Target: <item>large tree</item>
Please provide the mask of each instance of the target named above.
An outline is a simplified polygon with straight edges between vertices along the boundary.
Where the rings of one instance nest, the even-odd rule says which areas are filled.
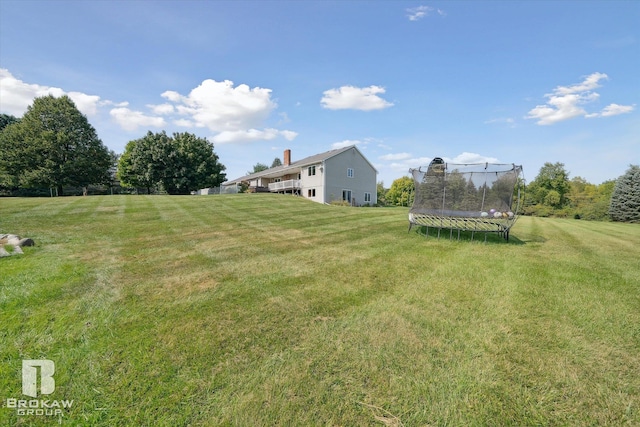
[[[146,189],[148,194],[151,194],[151,189],[156,187],[160,181],[161,166],[163,162],[164,152],[163,148],[169,138],[164,132],[160,134],[155,134],[149,131],[145,137],[131,141],[126,145],[124,153],[120,157],[118,163],[117,176],[123,185],[137,188],[142,187]]]
[[[527,193],[533,204],[540,204],[555,208],[561,208],[567,205],[569,201],[568,196],[571,188],[569,180],[569,174],[565,169],[563,163],[557,162],[553,164],[548,162],[542,166],[537,177],[531,182],[527,188]]]
[[[386,197],[388,203],[394,205],[410,206],[409,205],[412,201],[412,197],[414,190],[414,183],[412,178],[406,176],[401,178],[394,180],[390,188],[387,192]]]
[[[174,133],[171,138],[164,132],[158,133],[148,132],[146,136],[128,143],[124,152],[119,161],[118,170],[118,177],[124,184],[129,186],[150,188],[160,186],[170,194],[187,194],[199,188],[214,187],[225,181],[226,177],[224,173],[225,166],[221,164],[212,144],[207,140],[188,133]]]
[[[100,184],[108,181],[108,171],[112,164],[112,155],[98,137],[96,131],[68,96],[56,97],[49,95],[35,99],[21,120],[11,123],[0,132],[0,170],[5,186],[32,188],[42,187],[55,188],[60,196],[64,186],[85,187],[91,184]]]
[[[620,177],[616,181],[614,189],[611,198],[609,212],[611,219],[615,221],[636,222],[640,222],[640,166],[636,165],[630,165],[629,169]]]

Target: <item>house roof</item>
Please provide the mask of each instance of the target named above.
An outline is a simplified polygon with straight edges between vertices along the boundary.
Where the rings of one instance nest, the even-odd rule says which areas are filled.
[[[353,148],[362,155],[355,145],[351,145],[343,148],[332,150],[307,157],[291,163],[287,166],[283,165],[267,169],[266,170],[240,177],[233,180],[227,181],[222,184],[224,186],[230,185],[262,177],[274,178],[279,177],[288,172],[296,172],[306,166],[319,163]],[[377,171],[373,165],[367,161],[373,169]]]

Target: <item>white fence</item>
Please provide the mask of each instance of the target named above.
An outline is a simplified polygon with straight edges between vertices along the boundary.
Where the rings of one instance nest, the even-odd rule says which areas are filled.
[[[285,180],[287,181],[282,181],[268,184],[268,187],[270,191],[281,191],[295,189],[301,189],[300,180]]]

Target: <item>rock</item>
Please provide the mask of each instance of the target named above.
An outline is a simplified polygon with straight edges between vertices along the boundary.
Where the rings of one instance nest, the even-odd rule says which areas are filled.
[[[30,238],[21,238],[20,236],[12,234],[0,234],[0,257],[23,254],[22,247],[27,246],[34,246],[35,244],[34,240]],[[5,247],[5,245],[10,246],[11,251],[8,251]]]
[[[11,256],[11,253],[7,252],[2,245],[1,247],[0,245],[0,258],[2,257]]]
[[[30,246],[34,246],[35,244],[34,240],[33,240],[30,238],[24,238],[20,239],[17,245],[19,247]]]
[[[10,235],[8,236],[6,244],[7,244],[15,246],[18,246],[21,239],[21,237],[16,235]]]

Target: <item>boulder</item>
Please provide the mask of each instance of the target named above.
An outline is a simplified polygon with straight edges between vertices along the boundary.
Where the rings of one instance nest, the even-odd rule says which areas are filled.
[[[6,244],[12,245],[14,246],[18,246],[21,239],[21,237],[16,235],[8,235]]]
[[[22,247],[27,246],[34,246],[35,244],[34,240],[30,238],[21,238],[20,236],[12,234],[0,234],[0,257],[23,254]],[[11,252],[6,249],[4,245],[10,246]]]

